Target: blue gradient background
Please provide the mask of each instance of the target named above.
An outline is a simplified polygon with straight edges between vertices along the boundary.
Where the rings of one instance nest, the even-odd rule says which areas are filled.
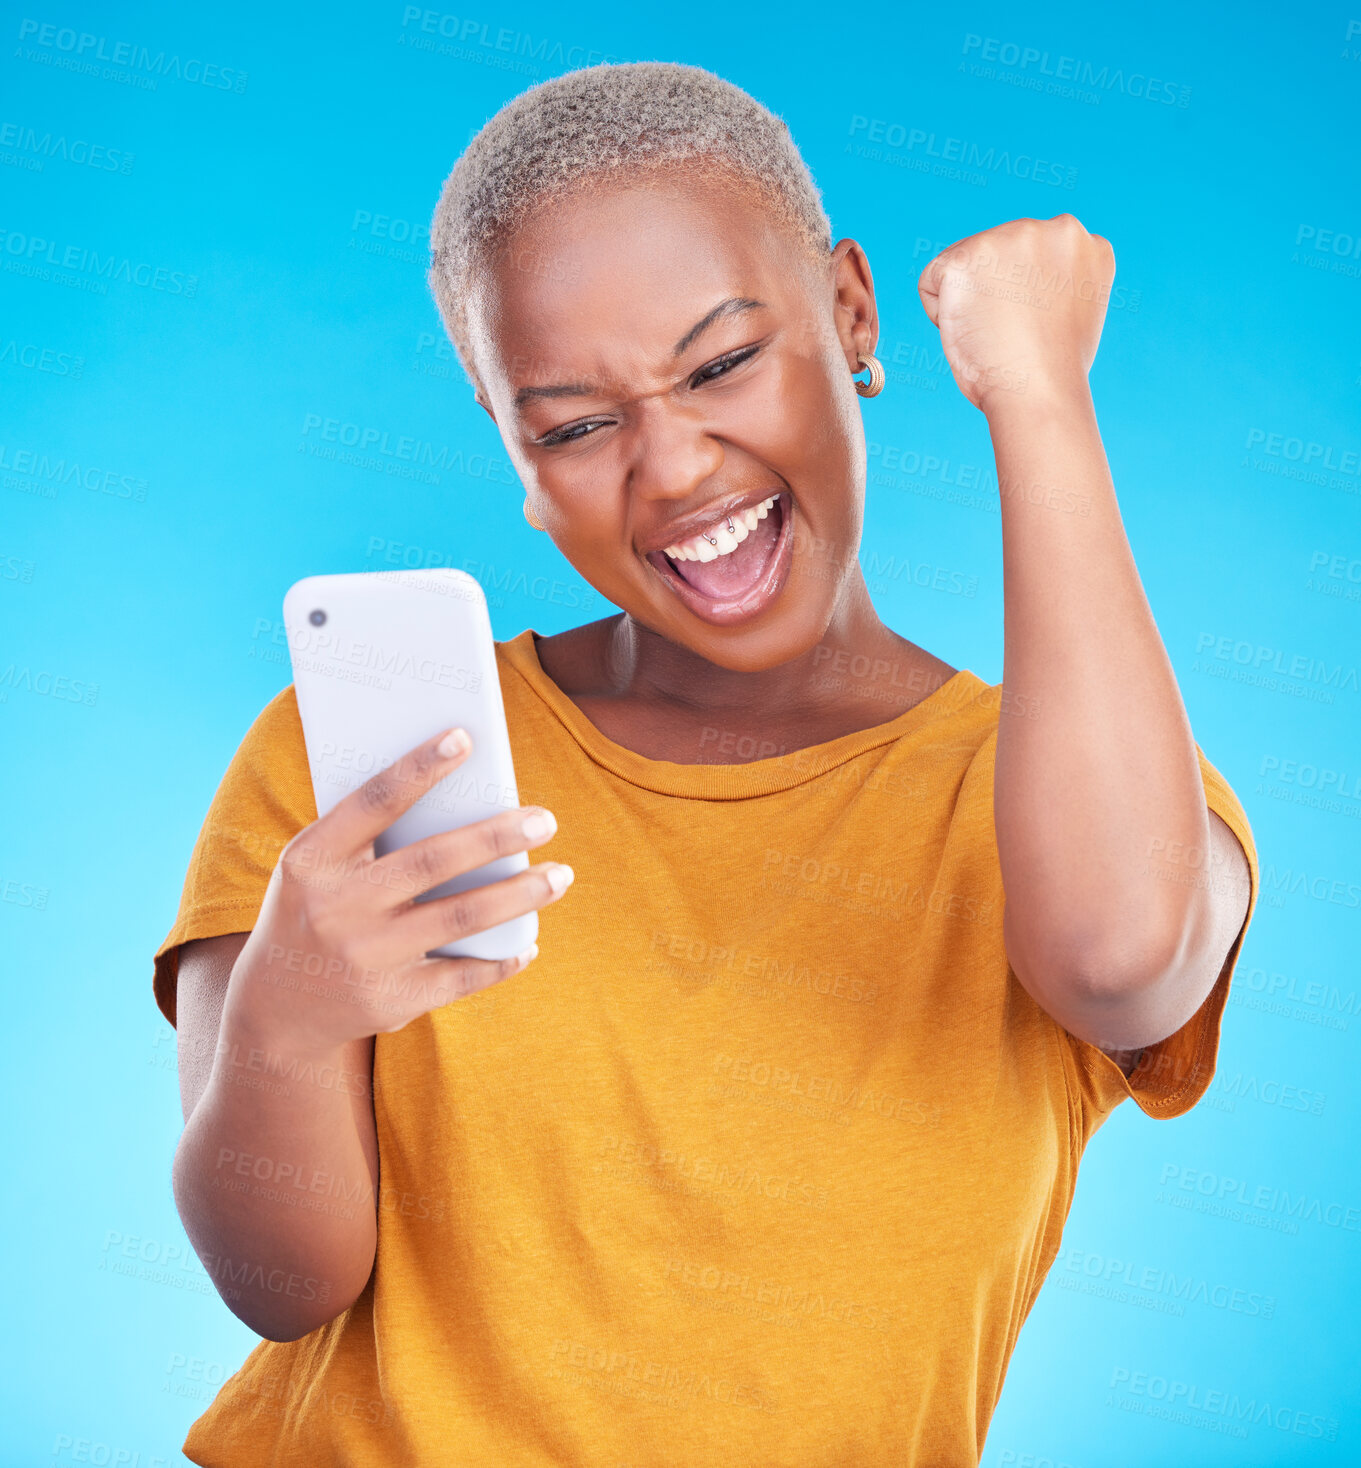
[[[933,248],[1012,217],[1070,212],[1114,243],[1124,304],[1109,312],[1093,387],[1127,530],[1199,742],[1245,803],[1262,857],[1263,890],[1227,1011],[1216,1086],[1190,1117],[1156,1124],[1127,1102],[1090,1145],[1059,1260],[1021,1337],[983,1461],[989,1465],[1357,1463],[1361,1458],[1358,1231],[1310,1219],[1224,1217],[1175,1184],[1198,1172],[1358,1210],[1360,802],[1316,803],[1305,765],[1361,778],[1357,635],[1361,622],[1361,258],[1297,247],[1302,229],[1361,234],[1356,139],[1361,80],[1361,7],[1241,8],[1212,16],[1156,3],[1102,17],[1087,6],[967,7],[956,18],[691,4],[668,21],[619,5],[482,9],[460,55],[417,49],[402,6],[122,6],[118,18],[75,4],[4,12],[3,123],[133,154],[130,173],[80,166],[0,137],[0,589],[6,801],[0,887],[9,1016],[8,1294],[2,1462],[177,1461],[184,1430],[257,1340],[217,1299],[189,1251],[170,1193],[170,1162],[181,1127],[172,1032],[151,1000],[151,954],[171,924],[190,849],[221,773],[255,714],[290,677],[277,626],[284,589],[301,575],[435,561],[472,568],[486,584],[497,637],[561,630],[612,611],[521,517],[521,500],[494,429],[463,383],[424,285],[424,231],[444,176],[473,130],[525,85],[600,58],[685,60],[717,70],[786,117],[824,192],[835,231],[864,243],[879,291],[888,390],[863,408],[872,467],[864,551],[958,574],[972,596],[870,577],[882,615],[902,634],[994,683],[1003,669],[1001,547],[995,495],[950,497],[962,464],[992,467],[986,423],[953,387],[914,287]],[[1050,187],[997,167],[978,184],[886,158],[861,155],[871,120],[1061,163],[1076,186]],[[23,34],[26,19],[227,68],[244,91],[159,76],[154,90],[70,69],[66,43]],[[421,438],[463,457],[433,484],[314,455],[309,415]],[[1089,103],[988,74],[970,35],[1075,58],[1123,78]],[[35,237],[198,278],[193,296],[114,280],[103,294],[28,272]],[[1155,1293],[1124,1300],[1097,1291],[1109,1260],[1273,1300],[1271,1317]],[[1270,1405],[1272,1416],[1234,1439],[1221,1412],[1169,1418],[1158,1380]],[[127,480],[135,497],[24,473],[25,453]],[[1327,447],[1338,472],[1292,478],[1291,439]],[[1130,95],[1132,72],[1190,89],[1183,108]],[[1253,1078],[1309,1093],[1305,1111],[1253,1098]],[[1298,659],[1309,672],[1271,685],[1244,673]],[[549,42],[537,63],[494,48],[503,27],[513,47]],[[63,697],[30,689],[39,672],[66,679]]]

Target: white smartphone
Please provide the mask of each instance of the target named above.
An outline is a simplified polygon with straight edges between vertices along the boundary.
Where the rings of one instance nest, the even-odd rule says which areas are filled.
[[[284,621],[318,816],[422,741],[452,726],[468,730],[472,750],[460,765],[403,813],[374,843],[378,857],[425,838],[519,806],[491,626],[483,590],[471,575],[447,567],[426,570],[308,576],[293,585],[284,596]],[[520,953],[538,938],[538,913],[534,910],[430,951],[447,957],[504,958]],[[421,902],[475,888],[528,869],[528,852],[517,852],[453,878],[419,896]]]

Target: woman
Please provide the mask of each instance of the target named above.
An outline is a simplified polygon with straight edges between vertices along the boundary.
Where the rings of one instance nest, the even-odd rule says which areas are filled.
[[[895,634],[875,615],[859,567],[866,452],[856,396],[882,387],[872,273],[853,239],[833,244],[817,191],[783,124],[742,91],[695,67],[649,63],[583,69],[528,90],[489,121],[448,178],[433,226],[433,288],[478,400],[495,421],[526,489],[526,515],[621,613],[550,638],[529,630],[496,647],[524,810],[374,861],[371,839],[464,756],[457,737],[429,743],[317,821],[292,688],[264,709],[228,769],[193,856],[178,922],[157,955],[156,996],[180,1035],[185,1132],[175,1159],[175,1194],[191,1240],[228,1305],[265,1338],[191,1431],[184,1450],[198,1464],[974,1464],[1017,1336],[1056,1253],[1085,1143],[1126,1096],[1155,1118],[1183,1115],[1209,1085],[1230,976],[1256,895],[1256,854],[1240,802],[1196,746],[1122,530],[1087,385],[1113,271],[1111,248],[1072,218],[1015,221],[956,245],[928,265],[919,287],[961,389],[987,416],[997,457],[1005,567],[1006,678],[994,687]],[[541,907],[541,957],[505,963],[424,958],[437,943]],[[546,844],[560,857],[469,898],[415,905],[411,895],[499,854]],[[318,969],[384,974],[373,987],[301,983]]]

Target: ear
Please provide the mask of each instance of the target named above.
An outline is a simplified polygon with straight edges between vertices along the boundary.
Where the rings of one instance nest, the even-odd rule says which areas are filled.
[[[873,352],[878,340],[878,317],[871,270],[865,252],[855,240],[847,238],[838,242],[833,251],[829,263],[836,328],[846,357],[848,368],[853,374],[863,370],[858,361],[858,354]]]

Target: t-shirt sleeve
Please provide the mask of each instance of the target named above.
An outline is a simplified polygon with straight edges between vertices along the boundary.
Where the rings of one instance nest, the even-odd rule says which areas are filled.
[[[1158,1120],[1185,1115],[1206,1093],[1215,1072],[1222,1018],[1233,974],[1258,900],[1259,874],[1257,853],[1245,811],[1229,784],[1197,747],[1208,808],[1224,821],[1242,846],[1248,865],[1250,887],[1247,913],[1219,978],[1195,1014],[1177,1032],[1146,1049],[1128,1079],[1114,1060],[1096,1047],[1058,1026],[1069,1082],[1078,1099],[1085,1143],[1119,1102],[1132,1097],[1145,1114]],[[1229,878],[1213,870],[1199,879],[1224,883]]]
[[[213,798],[191,855],[175,923],[153,958],[153,993],[159,1008],[173,1026],[176,1022],[176,988],[180,945],[190,940],[252,930],[281,850],[295,834],[318,818],[293,685],[288,686],[271,700],[255,720],[236,751]]]

